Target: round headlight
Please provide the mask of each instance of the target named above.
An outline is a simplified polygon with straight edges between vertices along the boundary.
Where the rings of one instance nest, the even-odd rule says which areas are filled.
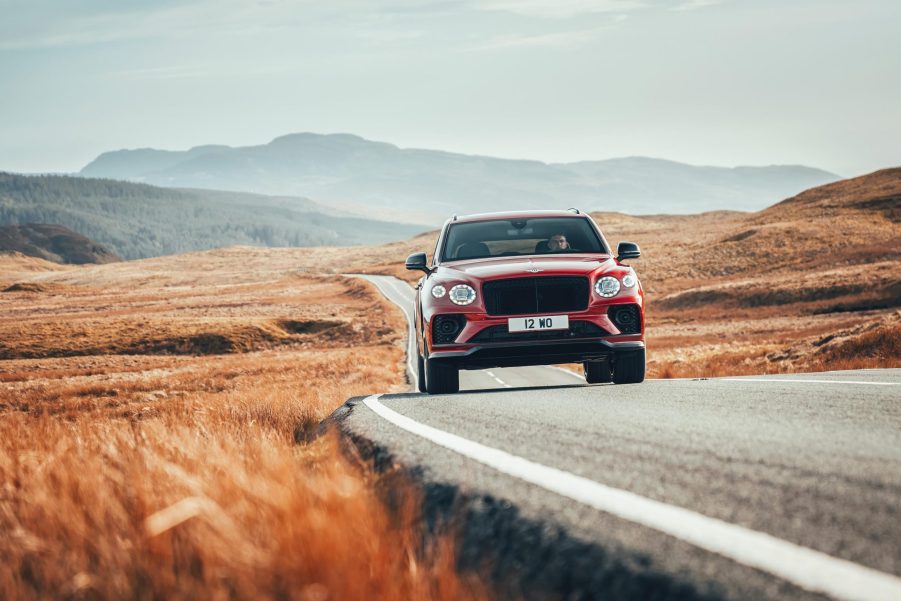
[[[455,304],[460,305],[469,305],[475,300],[476,296],[475,290],[471,286],[464,284],[454,286],[450,289],[449,296],[450,300]]]
[[[620,284],[619,280],[611,276],[605,276],[598,280],[595,285],[595,291],[601,296],[607,298],[615,296],[620,291]]]
[[[431,294],[434,298],[438,299],[444,297],[446,293],[445,287],[439,284],[432,287],[431,290]]]
[[[622,278],[622,285],[627,288],[631,288],[635,286],[637,280],[634,274],[629,273]]]

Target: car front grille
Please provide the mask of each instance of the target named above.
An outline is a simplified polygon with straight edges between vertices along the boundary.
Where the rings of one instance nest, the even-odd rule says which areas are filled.
[[[589,283],[587,277],[545,276],[494,281],[483,284],[482,290],[488,315],[509,315],[561,313],[586,310],[589,302]]]
[[[589,321],[578,320],[570,322],[569,330],[554,330],[521,332],[509,333],[507,325],[502,324],[489,327],[480,331],[467,342],[471,343],[506,342],[543,340],[564,340],[578,338],[597,338],[610,335],[604,329]]]

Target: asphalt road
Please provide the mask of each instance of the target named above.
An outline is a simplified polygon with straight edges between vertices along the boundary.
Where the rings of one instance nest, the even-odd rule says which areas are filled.
[[[430,489],[429,502],[448,505],[436,491],[468,499],[468,525],[461,536],[462,551],[474,565],[484,564],[487,549],[499,580],[517,579],[520,595],[536,598],[555,593],[569,599],[613,598],[824,599],[901,600],[901,370],[873,370],[758,377],[685,380],[650,380],[638,385],[586,385],[576,375],[547,367],[486,370],[460,374],[466,390],[454,395],[395,394],[353,399],[337,414],[344,428],[413,470]],[[409,313],[411,288],[397,279],[376,277],[371,281]]]

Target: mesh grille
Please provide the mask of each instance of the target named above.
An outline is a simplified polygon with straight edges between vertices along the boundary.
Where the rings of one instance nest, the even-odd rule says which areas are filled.
[[[589,286],[588,279],[584,277],[567,277],[545,276],[504,280],[488,282],[483,285],[483,295],[485,299],[486,310],[489,315],[511,315],[581,311],[587,308],[589,300]]]

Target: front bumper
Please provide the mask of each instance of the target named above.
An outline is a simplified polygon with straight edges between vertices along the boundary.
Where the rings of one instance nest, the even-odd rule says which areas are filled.
[[[619,353],[626,353],[644,349],[646,344],[640,339],[622,341],[596,340],[583,340],[560,340],[507,342],[500,344],[489,343],[472,346],[463,350],[435,351],[428,356],[430,360],[453,363],[458,369],[483,369],[497,367],[510,367],[572,363],[608,360]]]

